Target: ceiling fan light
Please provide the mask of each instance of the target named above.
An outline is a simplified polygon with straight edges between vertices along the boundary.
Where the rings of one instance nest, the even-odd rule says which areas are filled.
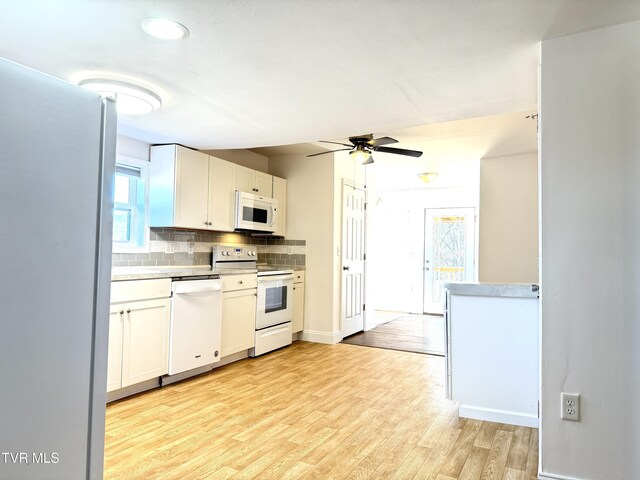
[[[162,104],[161,97],[151,90],[147,88],[123,80],[107,78],[88,78],[78,82],[78,85],[98,93],[105,97],[112,98],[116,101],[116,108],[118,113],[128,115],[138,115],[147,113],[159,109]]]
[[[147,18],[141,21],[141,25],[144,31],[155,38],[163,40],[177,40],[185,38],[189,36],[189,30],[183,25],[172,20],[161,18]]]
[[[426,183],[430,183],[434,181],[438,176],[438,172],[424,172],[422,173],[418,173],[417,175],[422,181]]]
[[[353,160],[361,164],[367,164],[374,163],[370,153],[365,149],[362,146],[358,145],[355,150],[353,150],[349,153]]]

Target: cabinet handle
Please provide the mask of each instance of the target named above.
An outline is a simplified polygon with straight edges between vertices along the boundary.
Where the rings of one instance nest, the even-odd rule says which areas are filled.
[[[293,288],[294,292],[296,289],[294,286]]]
[[[241,281],[240,279],[239,284],[241,284],[242,286],[243,282],[242,279]]]
[[[206,221],[205,220],[204,225],[208,225],[208,222]]]
[[[121,310],[119,313],[121,316],[124,315],[124,310]]]
[[[126,311],[127,314],[130,314],[131,312],[130,308],[129,310],[128,308]]]

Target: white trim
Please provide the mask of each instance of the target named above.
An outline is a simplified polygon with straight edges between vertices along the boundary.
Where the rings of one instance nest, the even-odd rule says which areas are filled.
[[[462,417],[507,424],[537,428],[539,425],[539,418],[535,415],[511,411],[464,405],[461,404],[459,408],[459,416]]]
[[[338,343],[342,340],[342,336],[340,331],[329,332],[310,330],[304,329],[301,333],[301,340],[306,341],[317,343],[328,344],[334,344]]]
[[[549,473],[544,473],[540,472],[538,475],[538,479],[541,480],[583,480],[576,477],[572,477],[560,475]]]

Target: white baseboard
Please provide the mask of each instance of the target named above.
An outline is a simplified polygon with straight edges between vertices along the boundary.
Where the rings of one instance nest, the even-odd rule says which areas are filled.
[[[304,329],[301,333],[301,340],[306,341],[317,343],[330,344],[334,344],[338,343],[342,340],[342,336],[340,331],[331,332],[317,331]]]
[[[537,428],[539,427],[539,421],[538,417],[534,415],[517,412],[494,409],[464,405],[461,404],[459,408],[459,416],[462,417],[507,424],[530,427]]]
[[[538,475],[538,479],[541,480],[583,480],[576,477],[572,477],[560,475],[558,475],[550,473],[539,473]]]

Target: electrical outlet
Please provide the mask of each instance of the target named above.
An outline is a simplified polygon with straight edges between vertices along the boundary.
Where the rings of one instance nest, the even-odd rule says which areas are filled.
[[[579,421],[580,419],[580,394],[564,393],[564,391],[561,395],[561,418],[566,420]]]

